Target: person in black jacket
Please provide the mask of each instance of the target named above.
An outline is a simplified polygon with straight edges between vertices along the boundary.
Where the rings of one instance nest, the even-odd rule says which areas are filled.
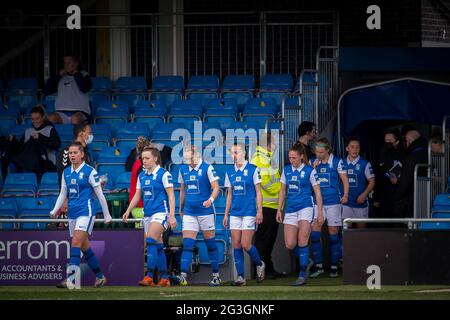
[[[315,156],[315,155],[310,145],[315,138],[317,133],[316,126],[313,122],[305,121],[303,121],[298,127],[298,135],[299,139],[298,142],[300,142],[305,148],[307,155],[308,159],[310,159]]]
[[[392,177],[400,178],[404,161],[406,156],[406,152],[400,139],[400,131],[397,129],[387,129],[384,134],[384,140],[385,142],[380,151],[379,162],[374,167],[375,174],[377,183],[375,188],[373,197],[374,203],[374,212],[373,217],[378,218],[390,218],[394,216],[393,210],[394,204],[394,196],[397,186],[392,183]]]
[[[53,94],[57,91],[57,96],[55,102],[55,112],[49,115],[49,120],[55,124],[69,124],[71,123],[75,125],[83,122],[91,120],[91,111],[88,93],[92,87],[92,82],[89,75],[84,69],[83,64],[77,55],[73,54],[68,54],[64,56],[64,69],[61,70],[58,75],[49,78],[43,89],[44,94],[49,95]]]
[[[17,152],[14,152],[11,156],[10,161],[14,163],[19,171],[34,172],[38,175],[38,181],[43,174],[46,172],[56,171],[56,152],[60,146],[61,143],[59,135],[51,122],[47,119],[44,108],[41,106],[36,106],[32,108],[31,113],[32,127],[27,129],[19,142],[12,135],[9,139],[10,143],[15,146]]]
[[[407,148],[407,155],[403,164],[400,178],[392,177],[392,183],[397,185],[394,196],[394,217],[401,218],[413,217],[414,206],[413,208],[414,200],[414,172],[416,164],[426,164],[428,161],[428,141],[422,137],[419,131],[415,130],[409,130],[405,136],[405,144]]]

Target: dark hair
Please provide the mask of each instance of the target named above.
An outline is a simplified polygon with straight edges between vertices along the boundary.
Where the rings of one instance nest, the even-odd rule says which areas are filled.
[[[80,151],[84,153],[85,153],[85,149],[81,143],[77,141],[73,141],[69,146],[69,148],[74,146],[79,148]],[[81,158],[84,160],[84,157]]]
[[[316,126],[315,123],[308,121],[303,121],[298,127],[298,136],[301,137],[305,135],[309,132],[313,130],[314,127]]]
[[[161,160],[161,156],[160,152],[157,148],[149,146],[146,146],[142,149],[141,154],[141,160],[142,158],[142,154],[145,152],[149,152],[153,155],[152,156],[157,158],[157,161],[156,161],[158,165],[161,165],[162,161]]]
[[[418,131],[418,130],[415,126],[410,124],[407,124],[403,126],[401,130],[401,136],[404,137],[408,132],[413,131]]]
[[[87,122],[82,122],[82,123],[75,125],[73,129],[73,133],[75,138],[77,138],[80,134],[82,132],[86,130],[86,128],[90,126],[91,125]]]
[[[62,57],[71,57],[78,65],[78,71],[85,70],[85,67],[82,61],[81,60],[79,55],[75,53],[67,53]]]
[[[347,147],[351,142],[355,141],[359,143],[360,145],[360,140],[359,138],[355,136],[351,136],[347,141],[347,145],[346,143]]]
[[[331,148],[330,143],[327,138],[323,137],[323,138],[318,139],[316,143],[315,144],[315,148],[320,147],[322,147],[331,152]]]
[[[400,131],[396,128],[390,128],[392,129],[388,129],[384,131],[384,136],[388,134],[392,134],[397,139],[395,140],[400,140]]]
[[[35,113],[39,113],[42,117],[46,117],[46,113],[44,107],[41,105],[37,105],[35,106],[31,109],[31,110],[30,114]]]
[[[301,143],[295,143],[289,150],[289,151],[293,151],[298,153],[299,155],[303,155],[303,163],[307,164],[309,161],[306,150],[305,146]]]

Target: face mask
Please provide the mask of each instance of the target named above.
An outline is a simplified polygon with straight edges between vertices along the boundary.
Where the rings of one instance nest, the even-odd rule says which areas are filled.
[[[389,150],[395,149],[394,148],[394,147],[393,143],[385,143],[386,148]]]
[[[93,142],[94,137],[91,133],[89,136],[88,134],[88,139],[86,141],[87,146],[88,145]]]

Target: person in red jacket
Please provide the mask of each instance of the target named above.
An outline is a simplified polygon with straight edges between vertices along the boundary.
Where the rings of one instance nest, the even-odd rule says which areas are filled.
[[[140,155],[145,146],[151,146],[151,142],[144,137],[140,136],[137,140],[136,147],[137,152],[136,153],[137,155],[132,167],[131,172],[129,199],[130,203],[136,192],[136,185],[138,176],[143,169],[141,160],[139,155]],[[144,216],[142,198],[136,207],[132,211],[132,218],[143,218]],[[140,228],[140,223],[136,223],[136,228]]]

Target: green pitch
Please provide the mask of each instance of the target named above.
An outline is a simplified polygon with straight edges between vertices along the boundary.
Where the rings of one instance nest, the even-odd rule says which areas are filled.
[[[253,281],[248,281],[246,287],[231,287],[227,282],[220,287],[213,288],[195,285],[185,287],[175,286],[168,288],[142,287],[115,287],[109,286],[99,289],[84,287],[80,290],[57,289],[53,287],[0,287],[0,299],[48,299],[52,300],[59,299],[85,299],[89,300],[102,299],[126,299],[137,300],[144,299],[155,300],[159,299],[168,300],[231,300],[264,299],[268,300],[281,299],[307,300],[330,299],[361,299],[365,300],[378,299],[388,300],[393,299],[450,299],[450,286],[382,286],[381,290],[369,290],[364,286],[352,286],[342,285],[342,278],[333,279],[327,278],[309,279],[308,284],[302,287],[291,287],[290,284],[296,279],[292,277],[283,279],[267,280],[262,284],[257,284]]]

